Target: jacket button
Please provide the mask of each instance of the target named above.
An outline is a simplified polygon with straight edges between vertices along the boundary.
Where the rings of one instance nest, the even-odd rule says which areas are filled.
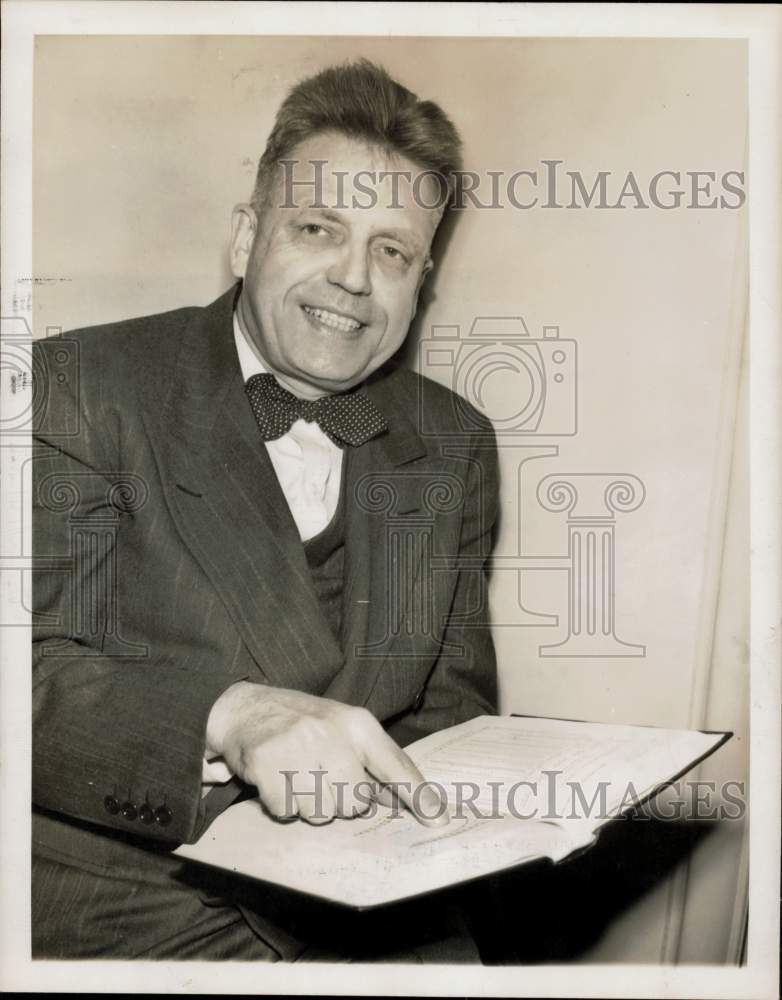
[[[154,816],[157,823],[161,826],[167,826],[172,822],[173,815],[170,809],[165,806],[162,806],[155,810]]]
[[[147,824],[154,822],[155,817],[154,812],[148,803],[144,803],[139,810],[139,817],[142,823]]]
[[[120,811],[120,804],[114,795],[107,795],[104,799],[104,807],[106,811],[112,815],[117,815]]]
[[[129,801],[122,804],[122,814],[124,818],[130,821],[134,821],[138,815],[138,810],[135,804]]]

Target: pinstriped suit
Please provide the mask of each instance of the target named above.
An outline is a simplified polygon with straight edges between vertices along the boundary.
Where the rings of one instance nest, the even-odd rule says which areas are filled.
[[[48,373],[48,394],[36,417],[34,546],[40,569],[34,578],[34,853],[40,860],[33,893],[41,948],[68,953],[67,932],[48,903],[60,893],[78,911],[88,896],[95,912],[83,907],[82,953],[152,955],[167,923],[153,920],[154,896],[139,913],[105,887],[114,881],[179,888],[163,910],[171,922],[180,903],[185,922],[199,919],[184,904],[212,878],[199,869],[194,874],[167,855],[173,844],[194,839],[242,790],[237,779],[201,797],[200,781],[206,719],[216,698],[239,678],[305,691],[369,708],[401,743],[495,708],[495,659],[485,617],[485,576],[481,564],[488,552],[497,503],[496,452],[489,424],[469,409],[474,432],[463,434],[454,395],[401,369],[376,374],[367,388],[389,423],[388,432],[348,454],[342,649],[323,620],[301,542],[246,400],[232,334],[235,287],[206,309],[191,308],[79,332],[60,348],[55,339],[36,344],[39,372]],[[290,956],[288,933],[262,915],[261,957]],[[170,934],[172,955],[199,954],[197,945]],[[114,929],[105,922],[106,898],[113,898]],[[262,899],[255,916],[272,910]]]

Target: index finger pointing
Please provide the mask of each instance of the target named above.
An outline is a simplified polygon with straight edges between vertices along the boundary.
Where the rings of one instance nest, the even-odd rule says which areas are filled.
[[[377,780],[390,787],[394,793],[419,822],[428,826],[446,825],[449,821],[444,797],[438,791],[438,785],[426,780],[412,760],[379,726],[378,731],[363,745],[362,764]]]

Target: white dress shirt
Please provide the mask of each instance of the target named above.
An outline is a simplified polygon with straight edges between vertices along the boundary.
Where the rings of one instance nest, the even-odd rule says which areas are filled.
[[[318,534],[328,525],[335,513],[339,501],[343,452],[320,428],[317,423],[308,423],[299,418],[292,426],[289,432],[277,440],[264,442],[302,541],[306,541]],[[234,313],[233,324],[234,336],[241,369],[245,384],[252,375],[269,372],[244,334]],[[202,779],[205,786],[229,781],[231,773],[221,758],[204,759]]]
[[[333,517],[339,501],[343,451],[321,430],[317,423],[308,423],[299,418],[292,426],[289,432],[277,440],[265,442],[268,453],[302,540],[306,541],[321,532]],[[234,335],[242,373],[245,383],[255,374],[269,372],[242,330],[234,313]]]

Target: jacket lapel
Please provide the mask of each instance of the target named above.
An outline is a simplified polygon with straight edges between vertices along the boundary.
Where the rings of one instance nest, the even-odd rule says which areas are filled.
[[[369,384],[368,391],[390,424],[388,432],[349,452],[345,473],[349,476],[343,607],[343,644],[346,663],[325,692],[328,697],[355,704],[367,704],[383,671],[389,677],[390,695],[379,708],[393,711],[394,691],[409,704],[409,672],[419,673],[422,664],[429,665],[437,651],[436,644],[427,642],[426,623],[419,619],[432,605],[421,590],[421,564],[431,550],[433,519],[424,499],[442,460],[429,455],[426,445],[408,417],[409,405],[395,390],[394,374]]]
[[[322,693],[342,664],[342,653],[321,612],[299,536],[247,400],[233,338],[232,315],[237,289],[232,290],[195,318],[186,332],[171,381],[172,388],[164,405],[161,425],[151,437],[157,443],[162,474],[170,510],[183,537],[222,598],[236,626],[264,675],[274,685]]]

